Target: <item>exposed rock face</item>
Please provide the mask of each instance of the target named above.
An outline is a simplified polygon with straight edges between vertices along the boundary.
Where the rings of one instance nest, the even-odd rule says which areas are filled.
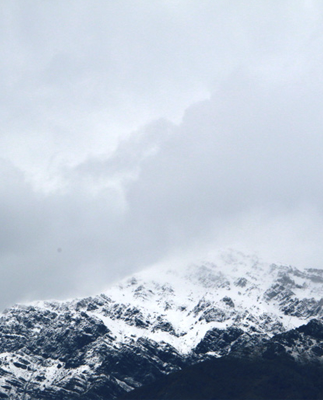
[[[176,266],[168,271],[155,269],[138,274],[99,296],[65,302],[40,302],[29,305],[16,306],[5,311],[0,318],[0,398],[69,400],[80,399],[94,400],[113,399],[125,392],[154,381],[164,375],[211,357],[220,357],[230,354],[237,357],[249,357],[260,356],[269,359],[281,354],[300,360],[321,360],[323,353],[322,301],[323,291],[323,271],[315,269],[300,270],[291,267],[263,264],[253,257],[245,257],[237,253],[226,253],[213,263],[204,263],[183,268]]]
[[[96,399],[115,398],[126,390],[151,382],[165,374],[180,369],[187,360],[173,347],[166,343],[158,343],[143,336],[135,339],[126,338],[124,343],[117,340],[101,319],[89,315],[84,311],[76,311],[80,308],[78,303],[68,311],[65,304],[60,305],[50,304],[57,311],[50,311],[33,306],[10,309],[4,314],[1,321],[0,368],[0,376],[2,397],[19,399],[37,398],[42,399]],[[134,311],[132,322],[138,313]],[[125,318],[129,318],[128,313]]]
[[[204,337],[199,343],[194,350],[198,354],[205,354],[209,352],[216,352],[217,355],[223,356],[229,354],[232,346],[241,335],[245,332],[241,329],[233,327],[230,327],[224,330],[214,328],[208,331]]]
[[[303,362],[312,362],[323,361],[323,324],[321,320],[313,319],[307,324],[281,334],[275,335],[253,351],[253,355],[257,355],[261,354],[262,357],[270,359],[284,355],[288,358]]]

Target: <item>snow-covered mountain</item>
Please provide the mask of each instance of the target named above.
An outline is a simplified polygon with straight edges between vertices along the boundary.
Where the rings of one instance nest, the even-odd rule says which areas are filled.
[[[323,270],[313,269],[300,270],[292,267],[264,263],[254,256],[247,256],[231,250],[220,254],[212,261],[183,266],[156,267],[136,274],[98,296],[64,302],[56,301],[37,302],[27,305],[18,305],[5,311],[0,320],[0,398],[25,399],[111,399],[160,377],[207,358],[223,356],[230,353],[239,356],[267,354],[271,352],[284,351],[292,357],[303,360],[320,359],[323,354],[323,327],[320,321],[323,314]]]

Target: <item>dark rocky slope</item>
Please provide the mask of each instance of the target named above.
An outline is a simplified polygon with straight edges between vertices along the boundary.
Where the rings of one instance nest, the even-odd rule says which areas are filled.
[[[119,400],[200,400],[248,400],[252,399],[263,400],[280,400],[284,399],[301,400],[323,400],[323,370],[322,365],[312,364],[302,364],[281,356],[269,360],[262,358],[244,359],[228,356],[222,358],[209,360],[184,369],[173,374],[169,375],[154,383],[137,389],[122,396]]]

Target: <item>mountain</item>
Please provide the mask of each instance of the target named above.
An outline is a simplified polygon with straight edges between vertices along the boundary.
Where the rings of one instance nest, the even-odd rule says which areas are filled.
[[[322,365],[303,364],[278,356],[275,360],[234,358],[229,356],[214,358],[194,365],[172,374],[168,375],[153,383],[134,390],[123,395],[119,400],[178,400],[182,399],[189,400],[208,400],[212,399],[233,400],[248,400],[252,399],[263,400],[283,399],[302,400],[321,400],[323,396],[323,370]]]
[[[211,261],[184,266],[171,265],[167,268],[155,267],[127,278],[101,295],[68,301],[49,301],[37,302],[27,305],[17,305],[5,311],[0,317],[0,398],[69,400],[80,399],[92,400],[114,399],[133,389],[155,382],[167,375],[207,360],[230,355],[239,359],[257,358],[269,359],[277,354],[302,362],[320,362],[323,352],[322,314],[323,270],[310,268],[302,270],[289,266],[264,263],[254,256],[247,256],[231,250],[220,254]]]
[[[314,319],[300,327],[257,342],[252,341],[252,345],[244,348],[236,343],[231,349],[230,355],[218,358],[213,358],[182,369],[182,370],[165,376],[153,383],[140,387],[121,396],[119,400],[180,400],[233,399],[237,400],[268,399],[319,400],[323,398],[323,364],[321,358],[323,351],[323,322]]]

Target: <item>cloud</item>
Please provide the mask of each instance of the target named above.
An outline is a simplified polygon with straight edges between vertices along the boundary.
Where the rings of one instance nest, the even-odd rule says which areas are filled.
[[[319,2],[287,1],[276,3],[207,1],[198,4],[194,1],[157,1],[148,5],[146,1],[133,1],[126,6],[118,2],[97,0],[94,6],[89,0],[59,2],[54,5],[40,1],[16,0],[2,5],[1,30],[2,35],[0,73],[0,95],[2,122],[0,143],[13,162],[27,173],[30,180],[39,187],[52,187],[57,185],[55,176],[62,165],[75,165],[98,153],[111,153],[119,140],[154,119],[162,117],[178,122],[187,106],[208,96],[218,84],[239,66],[249,66],[256,71],[266,70],[267,76],[291,74],[290,64],[295,64],[296,74],[308,57],[306,51],[310,46],[318,54],[313,43],[320,40],[322,9]]]
[[[94,4],[85,0],[59,2],[54,7],[49,2],[18,0],[3,5],[0,29],[5,39],[1,44],[0,83],[1,120],[0,255],[1,274],[0,309],[17,301],[39,298],[61,298],[98,292],[118,278],[153,263],[173,257],[188,258],[210,253],[216,247],[231,246],[258,252],[268,260],[320,267],[322,260],[322,155],[322,6],[320,2],[284,1],[277,3],[209,1],[157,1],[150,4],[139,0],[129,3],[98,1]]]
[[[58,191],[44,193],[37,191],[25,181],[24,174],[9,163],[2,162],[2,175],[6,177],[2,190],[0,209],[2,246],[1,263],[4,272],[1,304],[7,304],[16,299],[63,297],[99,291],[119,277],[169,257],[206,254],[216,247],[233,246],[259,252],[267,257],[273,256],[277,260],[309,263],[318,267],[322,260],[321,244],[323,233],[321,228],[323,192],[319,174],[322,169],[321,98],[314,77],[305,85],[294,79],[287,83],[273,82],[269,87],[249,71],[240,70],[229,78],[210,99],[195,104],[187,109],[182,122],[176,125],[164,120],[158,120],[123,140],[112,155],[91,158],[75,167],[65,167],[63,171],[65,186]]]
[[[227,232],[225,242],[221,237],[221,231],[231,231],[232,241],[251,246],[259,234],[268,244],[268,255],[272,251],[286,261],[290,257],[295,261],[290,244],[285,252],[274,248],[280,243],[272,236],[278,234],[281,225],[281,240],[295,238],[293,252],[303,241],[302,232],[305,228],[308,239],[318,252],[317,265],[321,262],[320,243],[323,235],[316,222],[322,219],[322,188],[320,182],[320,172],[323,168],[321,151],[323,144],[320,110],[322,101],[315,79],[306,86],[298,81],[272,83],[269,87],[250,74],[239,74],[231,78],[210,100],[195,105],[188,109],[180,126],[155,156],[144,161],[140,177],[128,190],[129,208],[133,210],[138,226],[144,221],[150,228],[150,235],[155,235],[168,243],[167,248],[189,247],[207,240],[210,244],[223,243],[231,245]],[[318,228],[310,230],[296,221],[308,220],[307,226],[312,224]],[[269,227],[274,223],[275,227],[271,235]],[[268,233],[267,240],[263,234],[264,230]],[[249,232],[252,225],[255,232]],[[296,226],[300,233],[294,232]],[[299,243],[295,236],[299,236]]]

